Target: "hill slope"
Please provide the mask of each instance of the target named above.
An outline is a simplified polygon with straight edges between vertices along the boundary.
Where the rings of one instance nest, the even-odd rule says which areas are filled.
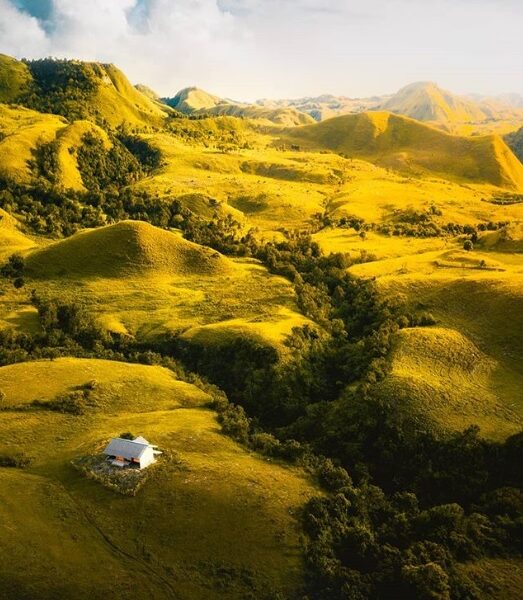
[[[192,385],[177,380],[173,373],[163,368],[90,359],[62,359],[24,363],[0,368],[0,387],[5,393],[0,431],[0,454],[23,453],[34,460],[26,470],[0,468],[0,520],[6,526],[0,538],[0,598],[120,598],[132,595],[149,598],[182,598],[186,600],[215,597],[231,600],[267,597],[294,597],[303,577],[298,525],[293,514],[317,491],[300,470],[271,464],[220,434],[215,413],[203,407],[210,397]],[[99,452],[108,439],[126,431],[142,434],[164,452],[161,463],[153,468],[150,479],[135,497],[122,496],[81,475],[71,465],[70,460]],[[90,395],[90,408],[83,415],[63,414],[44,409],[27,410],[27,405],[39,397],[48,401],[78,389],[94,379],[96,383]]]
[[[72,237],[49,246],[35,252],[28,257],[27,262],[28,272],[37,277],[70,276],[121,277],[125,276],[168,273],[182,275],[193,274],[204,275],[222,274],[234,269],[233,265],[224,257],[215,251],[184,240],[180,235],[162,230],[140,221],[123,221],[113,225],[79,233]]]
[[[467,97],[461,97],[439,87],[433,82],[417,82],[406,86],[376,108],[379,110],[383,110],[409,117],[424,122],[428,122],[450,131],[459,131],[462,125],[473,124],[492,128],[492,122],[513,121],[514,123],[523,122],[523,111],[498,100],[485,98],[477,101]]]
[[[16,103],[43,112],[61,114],[71,120],[88,118],[114,127],[125,123],[130,126],[142,126],[160,125],[168,113],[170,109],[152,100],[130,84],[126,76],[113,65],[73,60],[59,60],[47,59],[25,62],[2,56],[0,62],[0,101]]]
[[[379,109],[410,117],[417,120],[424,121],[446,123],[480,121],[485,119],[486,115],[475,102],[455,95],[438,87],[434,82],[417,82],[408,85],[401,89],[388,100],[380,106]]]
[[[187,114],[197,115],[230,116],[253,119],[262,119],[277,124],[288,126],[302,125],[314,122],[313,118],[293,107],[274,107],[268,108],[255,105],[236,102],[218,97],[196,87],[190,87],[179,91],[173,98],[165,98],[164,101],[168,106]]]
[[[492,136],[469,138],[451,135],[411,119],[385,112],[370,112],[353,115],[345,115],[310,126],[286,130],[284,138],[308,149],[327,149],[353,157],[360,157],[384,166],[415,173],[431,172],[450,178],[457,178],[516,189],[523,189],[523,167],[500,137]]]
[[[395,347],[392,356],[392,371],[379,386],[381,395],[392,398],[413,418],[438,431],[461,430],[471,425],[480,425],[483,435],[492,438],[503,438],[518,432],[523,424],[523,420],[516,410],[510,408],[504,397],[505,390],[500,394],[499,383],[492,380],[500,365],[485,355],[461,333],[450,329],[435,327],[406,329],[397,334]]]
[[[25,64],[7,55],[0,54],[0,102],[15,102],[32,79],[30,72]]]
[[[85,120],[75,121],[69,124],[63,117],[41,113],[21,107],[8,106],[0,104],[0,155],[0,175],[21,184],[30,184],[35,182],[38,177],[36,161],[38,150],[44,145],[53,143],[56,147],[56,165],[53,175],[55,179],[54,183],[70,189],[85,191],[77,160],[77,151],[83,143],[83,136],[89,133],[100,139],[107,150],[112,145],[106,132],[92,122]]]

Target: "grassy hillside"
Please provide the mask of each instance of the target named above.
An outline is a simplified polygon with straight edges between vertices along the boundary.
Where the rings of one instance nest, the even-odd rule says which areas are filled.
[[[229,259],[211,249],[186,241],[177,233],[161,230],[143,222],[125,221],[117,224],[77,234],[65,240],[36,249],[26,256],[27,287],[34,287],[40,294],[82,304],[90,309],[107,329],[145,339],[154,340],[173,333],[214,324],[208,331],[207,336],[251,337],[280,348],[288,332],[307,321],[297,311],[293,289],[287,280],[270,274],[256,261],[245,259]],[[8,292],[4,296],[0,316],[11,319],[27,312],[27,298],[21,293]]]
[[[56,144],[56,169],[54,174],[57,184],[75,190],[85,190],[77,161],[77,151],[82,144],[82,139],[85,134],[90,133],[101,139],[105,147],[109,148],[111,144],[105,131],[90,121],[76,121],[70,124],[62,117],[38,112],[20,107],[13,107],[0,104],[0,174],[19,183],[28,184],[35,182],[39,172],[35,166],[38,149],[47,144]]]
[[[450,178],[488,183],[501,187],[523,188],[523,167],[501,139],[495,136],[486,136],[478,138],[468,138],[450,135],[407,118],[383,112],[373,112],[339,117],[313,125],[286,131],[285,139],[301,145],[306,149],[327,149],[353,157],[362,158],[398,170],[420,175],[429,172]]]
[[[383,110],[407,116],[420,121],[438,122],[444,124],[449,124],[457,122],[475,122],[485,120],[487,116],[475,102],[455,95],[438,87],[434,82],[416,82],[404,87],[400,90],[381,106]]]
[[[5,559],[0,567],[1,598],[30,598],[36,589],[39,598],[73,595],[77,598],[118,598],[130,592],[158,598],[200,598],[218,594],[223,598],[274,597],[275,592],[293,593],[302,581],[302,567],[294,514],[315,490],[299,471],[271,464],[248,452],[218,433],[214,413],[202,407],[208,397],[193,386],[178,381],[166,369],[95,360],[64,359],[21,364],[0,369],[0,389],[4,390],[1,452],[8,453],[16,449],[34,458],[32,464],[23,471],[0,468],[2,523],[25,523],[24,528],[8,527],[0,542]],[[164,450],[163,462],[136,497],[123,497],[86,478],[71,467],[70,460],[96,451],[109,437],[129,430],[145,436]],[[95,379],[97,383],[92,393],[93,408],[82,417],[42,410],[19,412],[35,398],[51,399]],[[20,576],[19,564],[26,564],[25,576]]]
[[[7,55],[0,54],[0,102],[10,103],[15,102],[27,86],[31,80],[31,76],[29,70],[25,64]]]
[[[417,82],[406,86],[384,102],[379,105],[378,109],[409,117],[423,122],[427,122],[448,131],[466,134],[482,132],[495,132],[502,133],[504,128],[515,129],[523,119],[523,111],[502,102],[485,99],[478,102],[467,97],[458,96],[440,88],[433,82]]]
[[[502,439],[519,431],[523,423],[523,408],[518,397],[518,380],[502,365],[481,352],[473,343],[457,331],[438,327],[404,330],[398,334],[392,356],[392,368],[389,376],[379,387],[379,393],[386,397],[393,397],[396,402],[404,404],[402,410],[438,432],[459,431],[471,425],[479,425],[483,435],[491,438]]]
[[[187,114],[196,115],[231,116],[250,119],[263,120],[272,123],[288,126],[301,125],[314,122],[313,118],[293,107],[264,107],[252,104],[246,104],[220,98],[195,87],[180,90],[174,97],[165,99],[166,104],[175,109]]]
[[[4,261],[7,257],[16,252],[22,252],[36,245],[36,242],[24,234],[16,220],[2,209],[0,209],[0,259]]]
[[[52,115],[44,115],[34,111],[22,108],[13,108],[0,104],[0,125],[2,133],[0,137],[0,171],[2,175],[23,183],[30,181],[33,176],[29,163],[34,157],[34,151],[39,144],[48,143],[54,140],[58,132],[67,126],[66,120],[61,117]]]
[[[39,278],[66,277],[106,277],[146,276],[150,274],[188,276],[223,275],[234,271],[234,265],[216,252],[184,240],[180,235],[155,228],[143,222],[135,221],[124,221],[117,224],[81,233],[31,254],[27,262],[29,274]]]
[[[16,103],[44,112],[59,114],[73,120],[88,118],[100,124],[105,123],[112,127],[124,124],[131,127],[144,127],[161,125],[169,109],[152,100],[130,84],[125,75],[113,65],[75,61],[45,59],[23,63],[9,57],[3,57],[1,62],[0,91],[0,101]]]

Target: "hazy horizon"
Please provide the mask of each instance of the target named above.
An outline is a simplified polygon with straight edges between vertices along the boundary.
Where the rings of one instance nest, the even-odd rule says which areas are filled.
[[[184,87],[197,86],[217,95],[244,101],[252,101],[262,98],[281,99],[330,94],[355,98],[393,93],[405,85],[417,81],[434,81],[443,88],[459,94],[497,95],[507,93],[523,93],[523,52],[519,43],[519,30],[523,9],[517,0],[437,0],[430,2],[407,0],[162,0],[93,0],[87,4],[66,0],[0,0],[0,52],[20,58],[63,57],[114,63],[126,73],[134,83],[143,83],[163,96],[171,96]]]

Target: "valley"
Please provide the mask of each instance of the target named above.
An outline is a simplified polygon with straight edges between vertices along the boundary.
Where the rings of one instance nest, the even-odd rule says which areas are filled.
[[[236,103],[190,87],[165,100],[144,86],[133,86],[114,65],[62,60],[21,61],[0,56],[0,402],[0,550],[0,598],[120,598],[131,593],[153,598],[298,599],[387,598],[389,586],[404,598],[514,598],[521,579],[505,575],[521,568],[518,531],[522,503],[518,468],[523,420],[523,170],[519,142],[523,108],[456,97],[430,84],[414,84],[380,101],[346,101],[336,110],[333,98]],[[150,439],[165,454],[138,495],[126,498],[75,471],[70,461],[97,452],[109,439],[127,432]],[[433,568],[448,595],[430,595],[411,573]]]

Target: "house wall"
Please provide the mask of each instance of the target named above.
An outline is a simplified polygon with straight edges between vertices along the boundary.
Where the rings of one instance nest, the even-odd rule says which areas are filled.
[[[149,447],[149,449],[148,447],[140,458],[140,468],[144,468],[155,462],[154,453],[153,454],[153,449]]]

